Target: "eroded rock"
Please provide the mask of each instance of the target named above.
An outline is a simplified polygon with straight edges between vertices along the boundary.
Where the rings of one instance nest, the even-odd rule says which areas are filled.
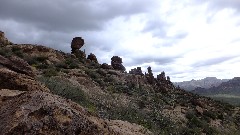
[[[98,63],[97,57],[92,53],[90,53],[87,58],[88,59],[92,61],[93,62]]]
[[[144,75],[142,72],[141,67],[136,67],[138,68],[130,69],[132,70],[128,72],[131,74],[140,75]]]
[[[36,81],[33,77],[28,76],[24,74],[20,74],[18,73],[5,68],[0,68],[0,89],[8,89],[24,91],[50,91],[49,89],[40,83]]]
[[[3,45],[13,44],[5,37],[5,33],[1,31],[0,32],[0,46]]]
[[[34,74],[34,73],[31,67],[27,62],[20,58],[15,56],[11,56],[10,58],[6,58],[0,55],[0,65],[2,65],[2,66],[12,70],[19,73],[29,75],[27,76],[32,76],[33,78]]]
[[[118,56],[113,56],[111,59],[111,65],[114,69],[124,71],[126,70],[124,66],[122,65],[123,61],[122,63],[122,58],[121,58]]]

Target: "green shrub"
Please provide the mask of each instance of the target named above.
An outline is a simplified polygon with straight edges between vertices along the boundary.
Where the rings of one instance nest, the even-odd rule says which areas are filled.
[[[48,57],[42,56],[34,56],[32,57],[26,58],[27,61],[29,65],[39,65],[39,63],[43,63],[44,61],[48,59]]]
[[[50,90],[52,93],[66,98],[69,99],[70,99],[75,102],[78,103],[89,110],[90,112],[94,113],[96,112],[96,108],[94,104],[90,101],[90,99],[85,93],[82,89],[77,86],[72,85],[71,83],[66,80],[56,77],[47,77],[41,76],[43,77],[39,77],[38,80],[45,84]]]
[[[4,47],[0,47],[0,55],[7,57],[10,57],[12,55],[12,51],[8,48]]]
[[[22,49],[16,46],[15,46],[13,47],[12,48],[12,52],[16,55],[21,58],[25,57],[24,56]]]
[[[58,75],[58,71],[56,69],[52,68],[48,69],[46,69],[43,73],[44,76],[46,77],[57,76]]]
[[[217,118],[217,114],[214,112],[210,110],[206,111],[203,111],[203,115],[204,115],[213,119],[216,119]]]

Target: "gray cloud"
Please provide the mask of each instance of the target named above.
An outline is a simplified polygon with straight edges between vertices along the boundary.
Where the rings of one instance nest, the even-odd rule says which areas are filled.
[[[65,0],[43,0],[39,1],[35,0],[30,1],[8,0],[1,0],[0,11],[0,15],[1,19],[18,21],[17,22],[35,26],[35,27],[49,31],[73,32],[81,30],[102,30],[104,23],[116,17],[121,16],[129,16],[135,14],[141,13],[147,10],[148,6],[145,5],[151,5],[152,2],[150,1],[147,2],[142,0],[138,1],[128,1],[116,2],[104,0],[75,0],[71,1]]]
[[[198,67],[209,66],[219,64],[232,59],[237,57],[235,56],[223,56],[225,57],[221,57],[208,59],[204,61],[199,61],[193,64],[192,63],[192,67]]]
[[[147,21],[143,30],[141,31],[144,32],[151,32],[154,37],[164,38],[167,37],[167,28],[171,25],[166,22],[162,20],[160,19],[162,18],[155,18],[153,19],[149,19],[149,21]]]
[[[158,65],[165,65],[171,63],[173,63],[177,57],[170,57],[172,56],[166,57],[160,57],[146,56],[142,57],[143,56],[139,57],[132,57],[131,60],[130,60],[124,64],[127,66],[141,65],[145,63],[154,63]]]
[[[226,8],[231,8],[237,10],[239,13],[240,9],[240,1],[238,0],[210,0],[212,1],[207,0],[203,0],[199,1],[200,0],[196,0],[194,1],[196,5],[197,4],[208,3],[209,5],[208,9],[210,10],[208,11],[216,11]]]

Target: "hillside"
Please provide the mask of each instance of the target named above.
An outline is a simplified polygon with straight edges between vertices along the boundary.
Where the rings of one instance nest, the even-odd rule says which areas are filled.
[[[191,91],[199,87],[207,89],[212,87],[216,87],[220,85],[220,84],[229,80],[230,79],[218,79],[215,77],[206,77],[206,78],[198,80],[196,80],[192,79],[191,81],[175,82],[174,83],[175,86],[179,86],[179,87],[188,91]]]
[[[221,83],[220,85],[216,87],[212,87],[208,89],[201,88],[197,88],[191,92],[193,92],[202,95],[211,97],[216,99],[225,101],[235,105],[240,105],[240,78],[238,77],[236,77],[226,82]]]
[[[132,69],[130,73],[126,73],[122,58],[115,56],[111,57],[111,65],[98,63],[97,57],[92,53],[87,56],[80,48],[84,45],[84,39],[77,37],[72,40],[71,46],[72,50],[71,54],[55,50],[41,45],[17,44],[9,43],[5,37],[4,42],[0,41],[0,108],[0,134],[96,134],[123,134],[121,135],[159,134],[240,134],[240,111],[237,107],[194,94],[174,86],[169,77],[166,77],[164,71],[155,79],[150,66],[147,73],[143,74],[140,67]]]

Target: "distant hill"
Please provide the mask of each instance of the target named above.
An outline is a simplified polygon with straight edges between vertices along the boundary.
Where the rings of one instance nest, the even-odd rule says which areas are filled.
[[[237,96],[240,96],[240,77],[236,77],[226,82],[221,83],[219,86],[215,87],[216,86],[206,89],[207,88],[203,88],[199,87],[192,91],[195,93],[197,93],[203,95],[208,95],[225,94],[229,94]]]
[[[230,79],[218,79],[215,77],[206,77],[206,78],[198,80],[196,80],[192,79],[191,81],[175,82],[174,83],[175,86],[179,86],[179,87],[188,91],[191,91],[199,87],[202,88],[209,89],[207,88],[215,87],[219,86],[221,83],[226,82]]]
[[[201,95],[206,96],[212,97],[216,99],[221,100],[234,104],[240,105],[240,77],[236,77],[226,82],[221,83],[219,86],[215,87],[207,88],[209,89],[199,87],[192,91],[193,92]]]

